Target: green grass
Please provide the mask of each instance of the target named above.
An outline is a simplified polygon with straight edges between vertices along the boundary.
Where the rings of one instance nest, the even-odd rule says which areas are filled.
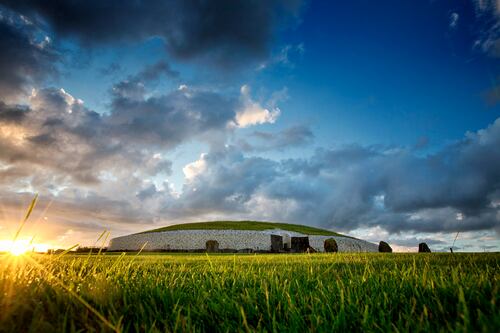
[[[279,229],[291,231],[309,235],[341,236],[346,237],[346,236],[330,231],[318,228],[307,226],[294,224],[270,222],[252,221],[214,221],[210,222],[205,222],[189,223],[173,225],[143,232],[141,233],[145,233],[180,230],[204,230],[208,229],[215,230],[257,230],[257,231],[273,229]]]
[[[152,254],[142,255],[65,255],[61,256],[37,255],[16,258],[6,255],[0,257],[0,332],[112,331],[112,327],[119,331],[164,332],[177,331],[219,331],[224,332],[247,331],[280,332],[284,331],[351,332],[500,332],[500,254],[337,254],[258,255]]]

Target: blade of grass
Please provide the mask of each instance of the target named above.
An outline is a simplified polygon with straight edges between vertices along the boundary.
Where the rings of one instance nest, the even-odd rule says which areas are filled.
[[[36,204],[38,198],[38,194],[35,194],[34,198],[33,198],[24,218],[21,222],[19,227],[17,230],[13,239],[13,243],[16,242],[20,234],[31,214]]]

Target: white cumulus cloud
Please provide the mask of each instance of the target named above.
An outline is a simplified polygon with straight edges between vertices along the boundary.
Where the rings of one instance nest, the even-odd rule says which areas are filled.
[[[236,120],[237,126],[242,128],[254,125],[262,124],[267,123],[274,123],[277,119],[281,112],[279,108],[275,106],[271,107],[270,109],[263,107],[260,103],[253,100],[250,95],[250,87],[244,84],[241,88],[241,95],[242,107],[236,114]]]

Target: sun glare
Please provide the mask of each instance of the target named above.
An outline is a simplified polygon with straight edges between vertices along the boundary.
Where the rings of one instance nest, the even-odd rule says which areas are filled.
[[[24,239],[22,240],[18,240],[14,241],[10,240],[6,240],[0,241],[0,252],[8,253],[15,256],[19,256],[24,254],[28,252],[47,252],[50,247],[46,244],[34,244],[29,240]]]
[[[10,254],[17,256],[21,255],[29,251],[30,249],[28,245],[17,241],[13,243],[11,248],[9,252],[10,252]]]

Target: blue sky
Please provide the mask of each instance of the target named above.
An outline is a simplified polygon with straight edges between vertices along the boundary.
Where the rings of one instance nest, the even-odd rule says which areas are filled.
[[[49,208],[38,216],[48,227],[40,236],[50,243],[69,244],[79,237],[90,243],[99,230],[108,229],[118,235],[167,224],[222,218],[275,220],[309,224],[352,234],[375,242],[386,238],[401,249],[415,246],[424,239],[437,250],[448,248],[459,230],[463,235],[456,244],[463,250],[482,250],[469,239],[483,238],[484,250],[499,249],[500,205],[500,134],[500,9],[495,1],[297,1],[239,2],[155,1],[147,5],[133,1],[101,3],[89,1],[70,4],[47,1],[6,1],[0,2],[0,46],[8,51],[0,60],[0,120],[2,139],[0,193],[5,199],[3,218],[7,222],[36,191]],[[13,226],[6,222],[0,233],[8,234]]]

